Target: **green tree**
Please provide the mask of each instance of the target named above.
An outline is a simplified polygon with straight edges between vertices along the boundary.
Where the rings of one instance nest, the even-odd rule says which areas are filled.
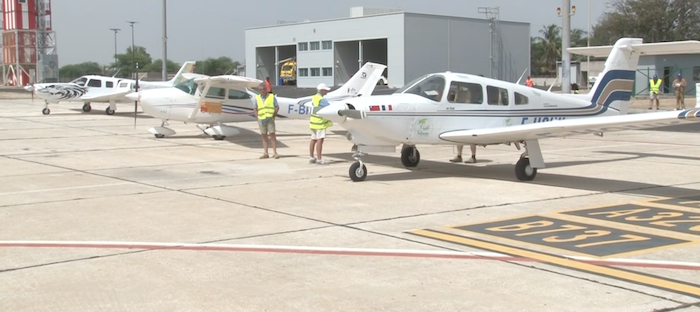
[[[93,74],[95,75],[99,75],[103,74],[102,66],[100,64],[90,61],[92,62],[86,62],[75,64],[71,64],[62,66],[59,70],[59,77],[71,80],[84,75],[89,75]]]
[[[197,61],[195,65],[195,73],[207,75],[212,76],[216,75],[231,74],[241,65],[238,61],[234,61],[228,57],[223,56],[218,58],[208,58],[202,61]]]
[[[149,65],[145,67],[142,71],[153,72],[161,72],[162,70],[162,59],[156,59]],[[181,65],[171,60],[166,60],[166,70],[168,73],[172,73],[176,72],[180,69]]]
[[[134,61],[138,66],[138,72],[144,72],[152,63],[152,59],[150,55],[144,47],[138,46],[135,47],[133,57],[131,46],[129,46],[124,54],[117,54],[117,59],[118,65],[113,63],[110,64],[110,68],[114,68],[120,72],[116,75],[119,77],[128,78],[132,78]]]
[[[697,40],[700,36],[700,0],[613,0],[608,3],[612,11],[604,13],[593,28],[592,45],[613,45],[617,39],[624,37],[643,38],[644,42],[663,42],[681,40]]]
[[[532,75],[556,75],[556,62],[561,60],[562,54],[562,45],[561,28],[555,24],[545,25],[539,32],[541,36],[531,37],[531,51]],[[588,42],[587,32],[581,29],[572,29],[570,32],[570,47],[575,47],[586,46]],[[585,56],[577,55],[571,55],[571,61],[581,61],[586,59]]]

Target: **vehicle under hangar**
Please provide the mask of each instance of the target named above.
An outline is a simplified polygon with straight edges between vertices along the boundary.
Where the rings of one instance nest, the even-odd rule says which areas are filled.
[[[497,14],[492,14],[485,19],[412,13],[392,9],[352,7],[350,17],[329,20],[282,23],[275,25],[245,29],[245,58],[246,76],[261,79],[269,77],[273,85],[294,84],[301,88],[314,87],[320,83],[337,86],[343,84],[366,62],[377,62],[389,66],[384,74],[389,87],[399,87],[425,73],[447,71],[472,73],[515,82],[525,70],[530,68],[530,23],[500,21]]]

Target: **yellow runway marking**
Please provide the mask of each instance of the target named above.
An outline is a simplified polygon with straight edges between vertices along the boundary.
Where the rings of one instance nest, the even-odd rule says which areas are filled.
[[[417,230],[408,233],[425,237],[476,248],[509,255],[528,258],[537,260],[563,267],[600,275],[630,282],[637,284],[674,292],[700,298],[700,285],[697,285],[669,279],[608,267],[589,264],[561,257],[519,248],[503,245],[465,237],[452,235],[440,232],[429,230]]]

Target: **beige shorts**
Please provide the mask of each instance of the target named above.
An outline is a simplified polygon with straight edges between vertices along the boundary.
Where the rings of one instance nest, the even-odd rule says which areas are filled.
[[[264,123],[258,119],[258,122],[261,134],[265,135],[268,134],[274,134],[275,132],[275,119],[272,119]]]
[[[324,139],[325,137],[325,129],[320,129],[322,130],[311,130],[312,134],[311,135],[311,139],[313,140]]]
[[[650,92],[650,99],[658,99],[658,94],[654,92]]]

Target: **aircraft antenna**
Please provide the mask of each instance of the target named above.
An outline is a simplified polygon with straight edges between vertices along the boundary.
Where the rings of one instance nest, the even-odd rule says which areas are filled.
[[[500,65],[501,61],[502,42],[501,39],[500,28],[499,7],[479,7],[478,12],[486,15],[486,18],[490,21],[489,25],[490,29],[490,47],[491,73],[490,78],[503,80],[503,76]]]

